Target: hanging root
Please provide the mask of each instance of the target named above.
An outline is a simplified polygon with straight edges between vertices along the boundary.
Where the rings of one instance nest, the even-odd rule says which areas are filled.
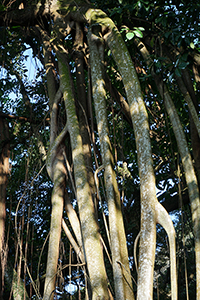
[[[67,132],[68,128],[67,122],[65,126],[63,129],[59,135],[58,135],[48,151],[46,165],[47,171],[49,176],[52,180],[53,182],[53,164],[57,154],[59,146],[60,146]]]
[[[138,270],[137,257],[137,247],[141,232],[140,230],[139,232],[136,238],[135,237],[134,246],[134,258],[136,271],[138,274]]]
[[[173,224],[169,215],[163,206],[158,202],[157,201],[156,207],[157,219],[157,223],[161,225],[165,230],[168,236],[170,251],[170,267],[171,287],[171,299],[173,300],[177,300],[177,281],[176,262],[176,251],[175,236],[175,232]]]

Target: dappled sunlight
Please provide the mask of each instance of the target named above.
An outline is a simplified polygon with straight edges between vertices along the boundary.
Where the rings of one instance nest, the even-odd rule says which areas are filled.
[[[4,1],[0,5],[0,127],[5,121],[8,125],[6,130],[0,128],[0,154],[2,166],[0,180],[1,199],[0,204],[0,298],[38,299],[49,300],[66,298],[111,300],[176,299],[200,299],[200,204],[199,193],[200,171],[200,128],[198,100],[200,71],[199,51],[200,47],[199,12],[200,4],[189,2],[185,5],[179,1],[175,4],[156,1],[117,1],[85,1],[42,1],[34,4],[28,1],[22,5],[15,1]]]

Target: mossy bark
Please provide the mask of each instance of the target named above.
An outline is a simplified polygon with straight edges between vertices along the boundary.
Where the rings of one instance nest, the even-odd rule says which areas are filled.
[[[16,271],[12,266],[9,261],[8,261],[5,268],[5,280],[9,289],[12,291],[13,296],[13,300],[28,300],[29,298],[29,297],[26,290],[25,285],[22,279],[21,278],[19,279]]]
[[[53,66],[49,40],[45,38],[45,36],[41,29],[41,34],[43,38],[44,48],[45,65],[47,76],[47,85],[48,89],[50,110],[51,114],[50,135],[50,147],[48,151],[46,165],[48,173],[54,185],[51,198],[52,209],[51,212],[51,219],[48,251],[46,273],[43,299],[45,300],[54,299],[54,294],[57,271],[57,267],[59,255],[59,248],[61,233],[61,225],[63,212],[64,202],[64,194],[66,170],[65,169],[63,152],[64,150],[62,143],[67,131],[66,125],[57,137],[58,127],[57,121],[58,117],[58,105],[61,98],[62,94],[60,89],[56,92],[55,82]]]
[[[80,132],[82,139],[83,150],[85,163],[87,171],[88,180],[91,190],[92,195],[93,197],[96,191],[94,182],[93,167],[91,148],[91,142],[89,134],[88,113],[87,103],[85,78],[84,69],[84,54],[82,50],[84,46],[83,39],[83,31],[80,24],[77,21],[76,26],[76,33],[74,45],[75,47],[74,55],[76,70],[76,85],[77,89],[78,109],[78,116]]]
[[[121,73],[127,96],[129,104],[136,140],[138,159],[138,163],[140,178],[141,192],[141,226],[140,249],[138,284],[138,288],[137,295],[138,299],[152,299],[153,283],[153,269],[155,257],[156,233],[156,218],[155,205],[156,201],[155,182],[152,163],[148,121],[147,114],[142,97],[140,86],[137,75],[125,45],[120,34],[113,23],[105,14],[100,11],[92,11],[88,11],[88,17],[91,21],[91,23],[96,22],[109,29],[109,32],[105,38],[108,45],[111,50],[120,72]]]
[[[95,212],[90,189],[87,178],[87,173],[84,160],[82,142],[79,130],[78,120],[76,115],[75,102],[72,91],[69,71],[69,67],[59,58],[59,65],[61,84],[66,108],[68,129],[69,130],[72,150],[72,155],[74,166],[74,171],[78,205],[84,249],[85,257],[89,274],[92,291],[92,299],[109,299],[107,280],[100,238],[98,225],[95,216]]]
[[[200,298],[200,205],[199,190],[196,176],[195,174],[193,165],[189,150],[185,136],[175,107],[167,89],[166,90],[166,86],[164,90],[164,95],[165,105],[171,121],[178,146],[182,161],[186,179],[191,206],[192,217],[194,229],[195,241],[195,246],[196,268],[196,299],[199,300]]]
[[[59,247],[61,232],[61,226],[63,211],[65,190],[64,192],[65,184],[65,180],[66,172],[64,164],[63,148],[62,143],[64,136],[65,136],[67,127],[65,126],[61,133],[55,139],[55,130],[57,133],[57,113],[58,109],[57,105],[60,97],[55,97],[54,99],[51,122],[51,133],[50,140],[51,142],[47,157],[47,170],[50,177],[54,185],[51,198],[52,209],[51,214],[50,234],[49,241],[48,253],[47,262],[46,274],[43,299],[45,300],[54,298],[55,283],[57,271],[57,266],[59,254]]]
[[[121,202],[115,174],[113,167],[113,161],[111,145],[109,138],[105,98],[105,90],[103,76],[101,69],[101,64],[97,44],[94,40],[98,40],[98,37],[94,38],[94,35],[90,32],[88,38],[90,49],[90,58],[92,81],[92,89],[96,115],[98,131],[100,141],[103,165],[106,173],[104,174],[107,198],[109,213],[109,228],[111,243],[112,260],[115,291],[115,295],[116,299],[134,299],[132,284],[128,259],[128,254],[122,214],[121,207]]]
[[[197,131],[200,138],[200,123],[198,115],[194,104],[193,103],[192,99],[181,77],[176,76],[176,80],[178,84],[179,88],[182,93],[184,97],[185,102],[188,104],[189,111],[190,113],[197,130]]]
[[[65,173],[63,155],[61,151],[56,152],[56,159],[54,162],[52,173],[53,175],[53,182],[54,186],[51,199],[52,206],[51,217],[50,233],[49,242],[46,273],[44,292],[44,296],[43,299],[45,300],[54,299],[55,281],[56,280],[57,268],[59,253],[59,247],[61,232],[61,224],[63,212],[64,187]]]
[[[193,225],[194,223],[195,245],[196,267],[196,284],[197,294],[196,299],[200,299],[200,238],[200,204],[198,184],[189,150],[184,132],[177,112],[173,102],[165,84],[162,82],[161,78],[153,73],[154,78],[158,88],[160,94],[164,99],[165,106],[171,122],[178,146],[182,161],[186,179],[191,206]],[[147,49],[141,42],[137,44],[143,56],[149,65],[151,65],[151,59]]]
[[[43,48],[44,60],[45,70],[46,68],[47,85],[49,100],[50,109],[51,109],[53,105],[54,99],[56,93],[55,74],[54,65],[52,61],[52,56],[50,43],[46,40],[43,40]]]
[[[138,163],[140,179],[141,209],[141,229],[140,244],[139,265],[138,280],[137,299],[152,299],[153,285],[153,270],[155,258],[156,236],[156,224],[158,220],[161,222],[163,217],[160,211],[158,202],[156,197],[155,180],[151,150],[151,146],[149,132],[148,115],[144,104],[140,84],[130,56],[119,32],[113,22],[101,10],[94,10],[90,9],[86,14],[91,24],[96,23],[100,24],[103,31],[106,27],[108,32],[104,37],[106,42],[111,50],[120,72],[126,92],[130,108],[131,115],[136,141],[138,159]],[[175,236],[173,226],[167,213],[166,214],[171,230],[167,232],[172,234],[170,238],[173,242],[175,246]],[[177,290],[174,293],[173,299],[176,299],[177,295]]]
[[[10,155],[9,142],[9,133],[7,121],[1,117],[0,118],[0,299],[3,299],[4,281],[4,269],[6,264],[5,243],[5,230],[6,208],[6,191],[8,179],[9,171],[9,159]]]

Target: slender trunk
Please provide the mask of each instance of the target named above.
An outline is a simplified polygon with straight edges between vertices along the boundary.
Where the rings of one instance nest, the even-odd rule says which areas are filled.
[[[81,224],[82,235],[85,257],[88,269],[92,291],[92,299],[109,299],[106,271],[105,270],[103,255],[100,239],[99,230],[95,215],[94,207],[91,193],[87,178],[87,173],[85,165],[83,153],[82,140],[80,135],[78,122],[76,114],[75,103],[71,87],[69,66],[66,66],[66,62],[59,57],[59,66],[61,81],[61,86],[63,93],[67,115],[67,123],[71,141],[73,164],[74,162],[74,170],[78,205]]]
[[[89,9],[86,14],[87,18],[91,24],[96,23],[102,26],[103,31],[106,27],[109,31],[104,37],[107,44],[111,50],[120,72],[126,92],[130,108],[131,116],[135,134],[138,159],[138,163],[140,179],[141,209],[141,229],[140,252],[139,260],[138,289],[137,295],[138,299],[151,299],[153,290],[153,270],[155,258],[156,236],[156,223],[159,222],[162,226],[166,227],[166,222],[165,218],[167,217],[167,223],[171,229],[166,231],[170,235],[169,240],[173,242],[171,246],[173,256],[171,268],[174,279],[172,294],[172,299],[177,299],[177,287],[175,258],[175,234],[171,220],[167,213],[163,214],[164,207],[161,209],[156,197],[155,180],[151,150],[151,146],[149,132],[148,117],[142,95],[140,84],[130,56],[119,32],[114,24],[102,11]]]
[[[5,237],[5,229],[6,207],[6,192],[7,182],[9,171],[9,159],[10,153],[8,140],[9,136],[8,127],[6,120],[0,117],[0,143],[1,147],[0,156],[0,299],[3,299],[4,279],[4,270],[6,261],[5,260],[6,256],[4,251],[5,251],[4,239]]]
[[[190,131],[192,147],[193,154],[195,162],[195,165],[194,165],[197,172],[198,182],[199,185],[200,183],[200,138],[198,133],[197,128],[191,114],[189,115],[190,119]],[[185,70],[182,70],[182,77],[185,84],[192,100],[194,104],[197,114],[199,114],[199,111],[197,99],[193,86],[189,72],[186,68]],[[198,80],[195,75],[195,79],[197,83],[198,81]]]
[[[47,263],[45,283],[44,290],[44,295],[43,299],[46,300],[54,299],[55,284],[57,272],[57,268],[59,253],[59,248],[61,232],[61,226],[63,211],[64,188],[65,172],[63,154],[61,149],[58,153],[57,151],[56,159],[54,163],[53,180],[54,185],[51,200],[52,205],[51,218],[50,232],[48,252]]]
[[[74,57],[75,55],[76,75],[77,96],[78,100],[78,116],[80,132],[82,139],[84,158],[87,171],[88,180],[91,190],[93,198],[96,191],[95,188],[93,171],[93,165],[91,151],[91,142],[89,134],[88,115],[87,102],[85,86],[84,62],[84,54],[82,50],[84,46],[83,43],[83,32],[81,27],[79,23],[76,23],[75,52]]]
[[[46,71],[47,81],[47,87],[49,99],[49,103],[50,107],[51,108],[53,104],[56,91],[55,74],[54,65],[52,61],[52,56],[50,44],[47,40],[43,39],[43,45],[44,63]]]
[[[18,275],[16,271],[11,265],[9,261],[8,260],[5,269],[5,280],[9,289],[12,291],[13,297],[14,300],[28,300],[29,298],[29,297],[25,288],[25,286],[23,280],[18,278]]]
[[[134,299],[131,276],[130,275],[130,270],[128,260],[128,254],[122,214],[120,197],[117,185],[115,173],[113,167],[113,160],[108,132],[105,96],[105,90],[103,76],[101,69],[99,53],[95,39],[98,40],[98,37],[90,33],[88,38],[90,49],[91,74],[92,76],[92,86],[98,130],[100,141],[103,164],[105,171],[105,181],[108,205],[109,213],[109,228],[110,234],[113,269],[115,289],[115,295],[116,299]]]
[[[200,299],[200,239],[200,207],[199,192],[196,175],[195,174],[193,165],[184,132],[179,118],[176,109],[169,93],[166,86],[160,77],[153,73],[154,79],[157,85],[160,94],[164,99],[165,106],[171,122],[174,132],[178,146],[182,161],[186,179],[191,206],[192,216],[194,226],[195,242],[196,267],[196,277],[197,299]],[[151,66],[152,61],[148,52],[146,48],[143,43],[142,43],[137,40],[135,40],[137,46],[140,50],[148,65]]]
[[[200,300],[200,205],[199,192],[197,180],[194,169],[187,143],[176,109],[168,92],[165,87],[164,94],[165,105],[171,121],[176,138],[183,165],[185,172],[186,181],[187,183],[191,206],[193,225],[194,223],[195,246],[196,268],[196,292],[197,290],[196,300]]]
[[[67,131],[67,127],[65,126],[59,135],[56,138],[57,128],[58,128],[57,123],[58,104],[61,95],[59,89],[55,96],[53,105],[51,121],[50,140],[50,148],[48,152],[47,159],[47,170],[49,175],[52,180],[54,185],[51,199],[52,207],[51,218],[50,233],[48,253],[47,262],[46,274],[43,300],[49,300],[54,298],[55,283],[56,279],[58,258],[59,256],[59,247],[61,232],[61,226],[63,211],[65,190],[64,192],[65,185],[66,171],[64,163],[64,157],[63,153],[64,149],[62,142],[65,136]]]
[[[200,123],[199,119],[195,106],[189,93],[181,77],[177,76],[176,75],[176,80],[178,84],[179,88],[183,95],[186,103],[188,104],[189,111],[193,121],[196,127],[196,129],[198,133],[198,134],[200,138]]]
[[[47,82],[49,98],[49,102],[51,110],[50,142],[50,148],[48,152],[46,165],[47,167],[47,171],[54,185],[51,198],[52,209],[51,214],[50,234],[48,252],[45,282],[43,300],[49,300],[54,298],[55,285],[57,272],[57,268],[59,253],[59,248],[61,232],[61,226],[63,211],[64,204],[65,184],[66,172],[64,162],[64,157],[63,153],[64,149],[62,143],[67,131],[66,125],[57,137],[58,127],[58,105],[62,95],[59,89],[56,94],[54,73],[53,66],[51,58],[51,52],[49,48],[49,41],[45,39],[45,36],[41,29],[41,33],[43,38],[44,48],[45,64],[47,76]]]

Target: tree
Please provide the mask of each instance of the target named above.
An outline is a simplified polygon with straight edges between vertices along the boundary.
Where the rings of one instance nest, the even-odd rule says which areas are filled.
[[[3,2],[0,14],[0,22],[3,29],[1,64],[7,70],[6,77],[2,79],[1,85],[4,102],[2,106],[2,118],[9,123],[11,133],[10,144],[15,151],[15,160],[19,162],[21,148],[24,159],[24,187],[21,173],[19,179],[20,189],[14,222],[15,232],[15,247],[10,254],[12,261],[16,252],[15,263],[19,281],[21,276],[30,278],[30,296],[43,294],[43,299],[53,299],[58,292],[57,288],[67,276],[64,269],[72,267],[71,254],[67,265],[60,259],[62,227],[77,255],[76,267],[81,268],[84,275],[85,299],[134,299],[133,275],[135,266],[130,263],[133,241],[129,242],[131,236],[140,241],[137,287],[137,299],[153,299],[153,278],[156,247],[156,224],[163,226],[169,239],[170,256],[171,288],[172,299],[177,299],[175,232],[173,224],[168,213],[190,201],[195,243],[196,279],[196,299],[200,299],[200,252],[200,210],[198,180],[199,168],[199,136],[200,128],[198,116],[199,68],[198,55],[199,31],[195,21],[200,6],[186,8],[183,2],[169,4],[165,1],[147,2],[120,1],[117,6],[109,0],[101,10],[101,2],[52,0],[54,1]],[[29,261],[28,252],[34,259],[33,244],[29,247],[30,233],[34,239],[37,222],[37,209],[31,201],[26,209],[26,203],[34,197],[33,184],[40,186],[40,181],[46,182],[46,187],[52,188],[50,220],[44,213],[45,229],[50,225],[46,268],[40,253],[37,266],[45,273],[45,282],[39,279],[40,271],[34,272],[34,261]],[[27,71],[23,65],[23,54],[28,45],[32,48],[33,57],[40,61],[46,72],[38,71],[37,84],[29,84],[26,78]],[[138,208],[140,201],[140,230],[135,231],[126,220],[130,220],[133,206]],[[12,116],[8,112],[10,96],[6,90],[19,89],[21,99],[18,106],[14,103]],[[36,198],[42,213],[49,210],[49,205],[37,194]],[[46,241],[41,233],[34,245],[43,251]],[[33,173],[36,160],[43,167],[38,174]],[[163,189],[161,204],[157,197],[156,183],[159,189]],[[103,172],[104,180],[99,187],[98,173]],[[39,289],[40,280],[43,286],[43,293]],[[186,23],[183,14],[189,14]],[[188,136],[188,123],[192,129]],[[44,160],[49,179],[44,170]],[[34,150],[26,150],[32,144]],[[194,166],[190,152],[195,162],[196,174]],[[194,33],[191,41],[191,34],[188,28]],[[9,200],[13,193],[10,188]],[[3,225],[2,240],[5,235]],[[66,216],[62,213],[65,206]],[[183,33],[186,39],[182,43]],[[176,172],[181,167],[182,173]],[[136,224],[139,219],[135,217]]]
[[[9,147],[8,125],[5,119],[1,118],[0,119],[0,133],[2,142],[1,149],[0,171],[0,181],[1,179],[0,186],[0,218],[0,269],[1,281],[0,285],[1,291],[0,297],[4,296],[2,295],[4,283],[5,259],[5,244],[4,242],[5,238],[4,233],[5,235],[5,229],[6,207],[6,193],[7,181],[7,177],[9,173],[9,158],[10,154]]]

